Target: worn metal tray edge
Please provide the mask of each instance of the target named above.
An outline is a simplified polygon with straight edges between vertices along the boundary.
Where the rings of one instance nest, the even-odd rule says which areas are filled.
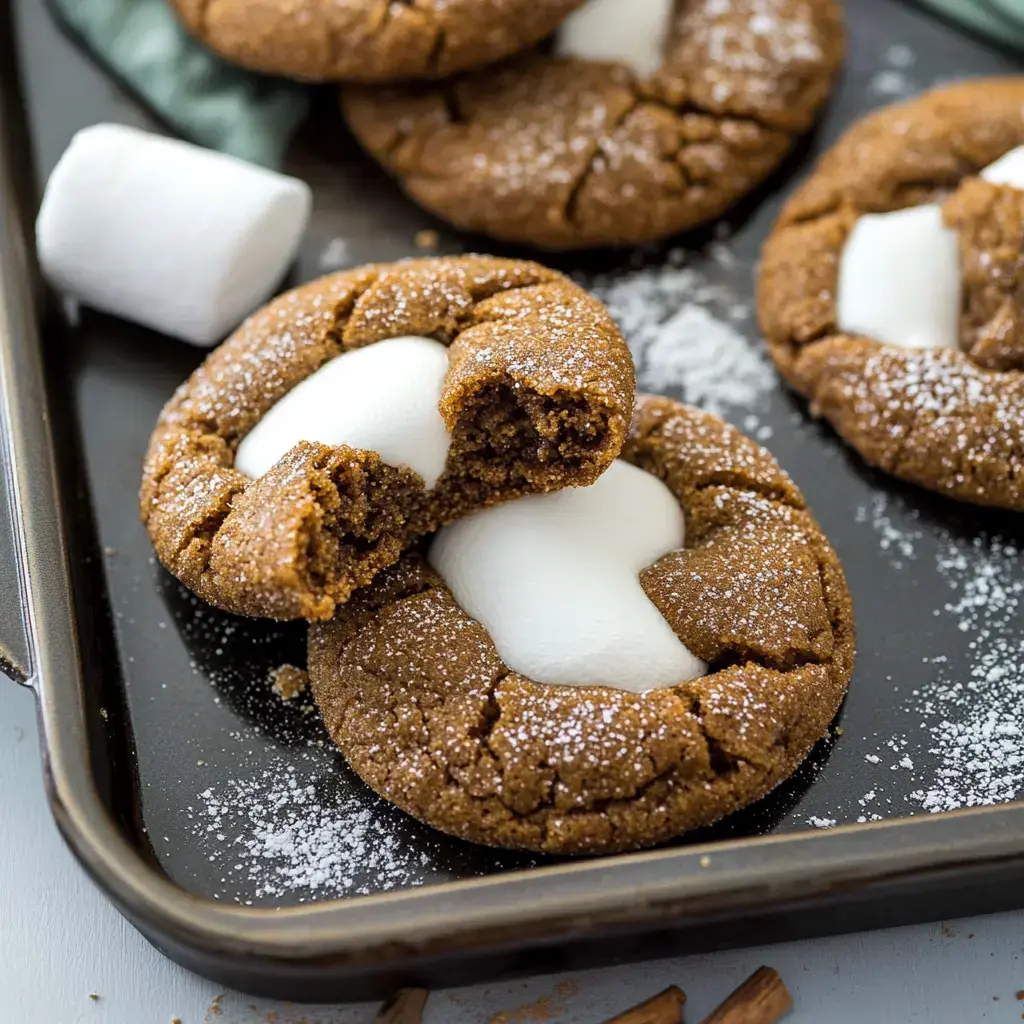
[[[760,942],[808,931],[850,930],[879,922],[870,912],[872,900],[884,902],[886,923],[941,916],[958,896],[955,912],[992,908],[991,893],[1005,906],[1024,901],[1024,803],[803,834],[762,837],[536,868],[483,879],[277,910],[238,907],[192,896],[170,882],[130,844],[103,803],[90,763],[87,698],[61,504],[62,497],[49,421],[27,213],[12,184],[12,82],[7,80],[0,122],[0,389],[15,520],[30,661],[27,667],[39,702],[47,787],[54,817],[70,848],[112,901],[155,944],[192,969],[250,991],[299,998],[337,998],[381,992],[397,979],[443,981],[461,977],[438,966],[454,960],[469,964],[492,952],[484,972],[553,969],[558,957],[511,960],[496,954],[549,949],[558,942],[581,948],[607,935],[620,938],[602,946],[597,960],[672,952],[677,946],[667,934],[690,934],[690,947],[752,941],[751,931],[731,925],[722,938],[714,922],[773,921],[772,928],[755,933]],[[623,936],[657,930],[659,945],[630,947]]]

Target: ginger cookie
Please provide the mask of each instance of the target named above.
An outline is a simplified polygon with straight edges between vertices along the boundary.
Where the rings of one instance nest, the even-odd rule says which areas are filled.
[[[841,565],[797,490],[769,453],[714,416],[663,398],[641,395],[621,458],[591,487],[524,499],[468,517],[438,533],[425,551],[409,552],[327,621],[310,626],[309,669],[312,690],[333,739],[358,774],[378,793],[415,817],[453,835],[483,844],[561,854],[597,854],[650,846],[714,821],[764,796],[791,774],[825,733],[844,697],[855,657],[852,608]]]
[[[552,53],[532,52],[500,65],[427,87],[343,88],[342,111],[358,139],[418,203],[459,228],[552,250],[644,243],[680,232],[715,218],[763,181],[811,124],[828,95],[841,62],[844,44],[841,12],[834,0],[678,0],[647,0],[625,4],[617,0],[590,0],[561,27]]]
[[[199,597],[225,610],[254,617],[325,619],[422,535],[475,510],[521,495],[592,483],[616,456],[627,433],[634,392],[633,364],[627,346],[602,304],[566,278],[533,262],[472,256],[419,259],[335,273],[285,293],[251,317],[179,388],[159,417],[144,463],[140,511],[161,562]]]
[[[1024,77],[970,81],[932,91],[912,101],[883,109],[857,122],[821,160],[811,177],[788,201],[763,250],[758,286],[758,315],[775,362],[788,382],[869,462],[898,477],[967,502],[1024,510],[1024,280]]]
[[[417,0],[408,3],[391,0],[221,0],[169,0],[188,30],[223,58],[258,72],[311,81],[385,82],[400,79],[437,78],[495,61],[530,47],[552,32],[582,0]]]

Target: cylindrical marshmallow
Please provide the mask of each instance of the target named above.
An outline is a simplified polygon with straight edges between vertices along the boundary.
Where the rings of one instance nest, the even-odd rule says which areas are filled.
[[[99,124],[77,133],[48,180],[36,227],[38,254],[44,274],[56,288],[99,310],[112,313],[200,346],[214,344],[266,299],[293,260],[311,210],[311,192],[303,182],[194,145],[114,124]]]

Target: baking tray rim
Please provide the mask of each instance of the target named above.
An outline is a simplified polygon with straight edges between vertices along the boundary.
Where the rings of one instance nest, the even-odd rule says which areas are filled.
[[[17,546],[19,594],[23,597],[30,662],[24,673],[38,698],[47,791],[53,815],[71,850],[112,901],[149,936],[164,936],[194,950],[240,957],[384,964],[499,945],[534,946],[615,926],[651,927],[745,915],[842,890],[852,891],[885,881],[911,882],[943,871],[969,877],[1024,868],[1024,802],[794,834],[745,838],[518,870],[479,879],[465,879],[395,892],[316,902],[281,909],[238,906],[191,894],[160,873],[121,832],[104,804],[92,774],[87,717],[89,713],[66,539],[60,511],[64,508],[49,419],[27,211],[18,206],[11,175],[9,107],[0,111],[0,292],[0,395]]]

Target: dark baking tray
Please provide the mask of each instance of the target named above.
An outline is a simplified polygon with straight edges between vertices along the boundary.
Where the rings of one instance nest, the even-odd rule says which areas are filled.
[[[655,852],[567,863],[486,850],[440,836],[380,804],[325,745],[316,716],[278,702],[266,685],[271,667],[303,658],[303,629],[230,618],[200,606],[155,564],[135,510],[140,458],[157,410],[202,354],[130,325],[86,311],[73,325],[36,284],[29,241],[38,188],[75,129],[104,118],[147,123],[145,112],[106,80],[59,30],[38,0],[17,0],[13,7],[21,89],[9,31],[0,32],[3,97],[0,250],[0,361],[6,478],[0,550],[8,586],[0,617],[5,668],[38,692],[52,811],[73,850],[116,905],[152,942],[185,965],[233,987],[294,999],[346,999],[381,995],[398,983],[454,984],[509,972],[560,968],[1014,906],[1024,903],[1024,804],[1014,803],[932,815],[921,792],[941,776],[948,751],[936,742],[936,694],[978,669],[977,640],[1018,655],[1024,643],[1006,595],[1024,587],[1024,569],[1007,545],[1024,541],[1021,518],[958,506],[872,473],[778,385],[752,409],[730,410],[741,426],[773,434],[768,444],[796,479],[845,562],[858,614],[859,654],[852,690],[835,728],[793,780],[760,804],[704,833]],[[945,77],[1019,71],[1021,62],[893,0],[850,2],[850,60],[842,87],[817,131],[762,192],[732,214],[727,252],[707,232],[649,250],[551,261],[585,279],[683,258],[708,283],[749,306],[753,261],[784,193],[855,115],[900,93]],[[315,277],[327,256],[338,265],[409,255],[416,230],[435,228],[445,250],[495,248],[451,233],[409,204],[345,136],[326,91],[292,150],[291,169],[312,182],[317,210],[295,276]],[[1003,619],[968,620],[946,607],[988,564],[1002,589]],[[973,729],[989,698],[982,691],[943,708],[953,728]],[[321,883],[295,844],[311,837],[316,848],[342,850],[343,870],[329,864]],[[1019,792],[1019,779],[1006,765],[985,797],[1007,801]],[[322,830],[289,832],[287,814],[299,798]],[[955,804],[977,798],[967,778],[959,793]]]

